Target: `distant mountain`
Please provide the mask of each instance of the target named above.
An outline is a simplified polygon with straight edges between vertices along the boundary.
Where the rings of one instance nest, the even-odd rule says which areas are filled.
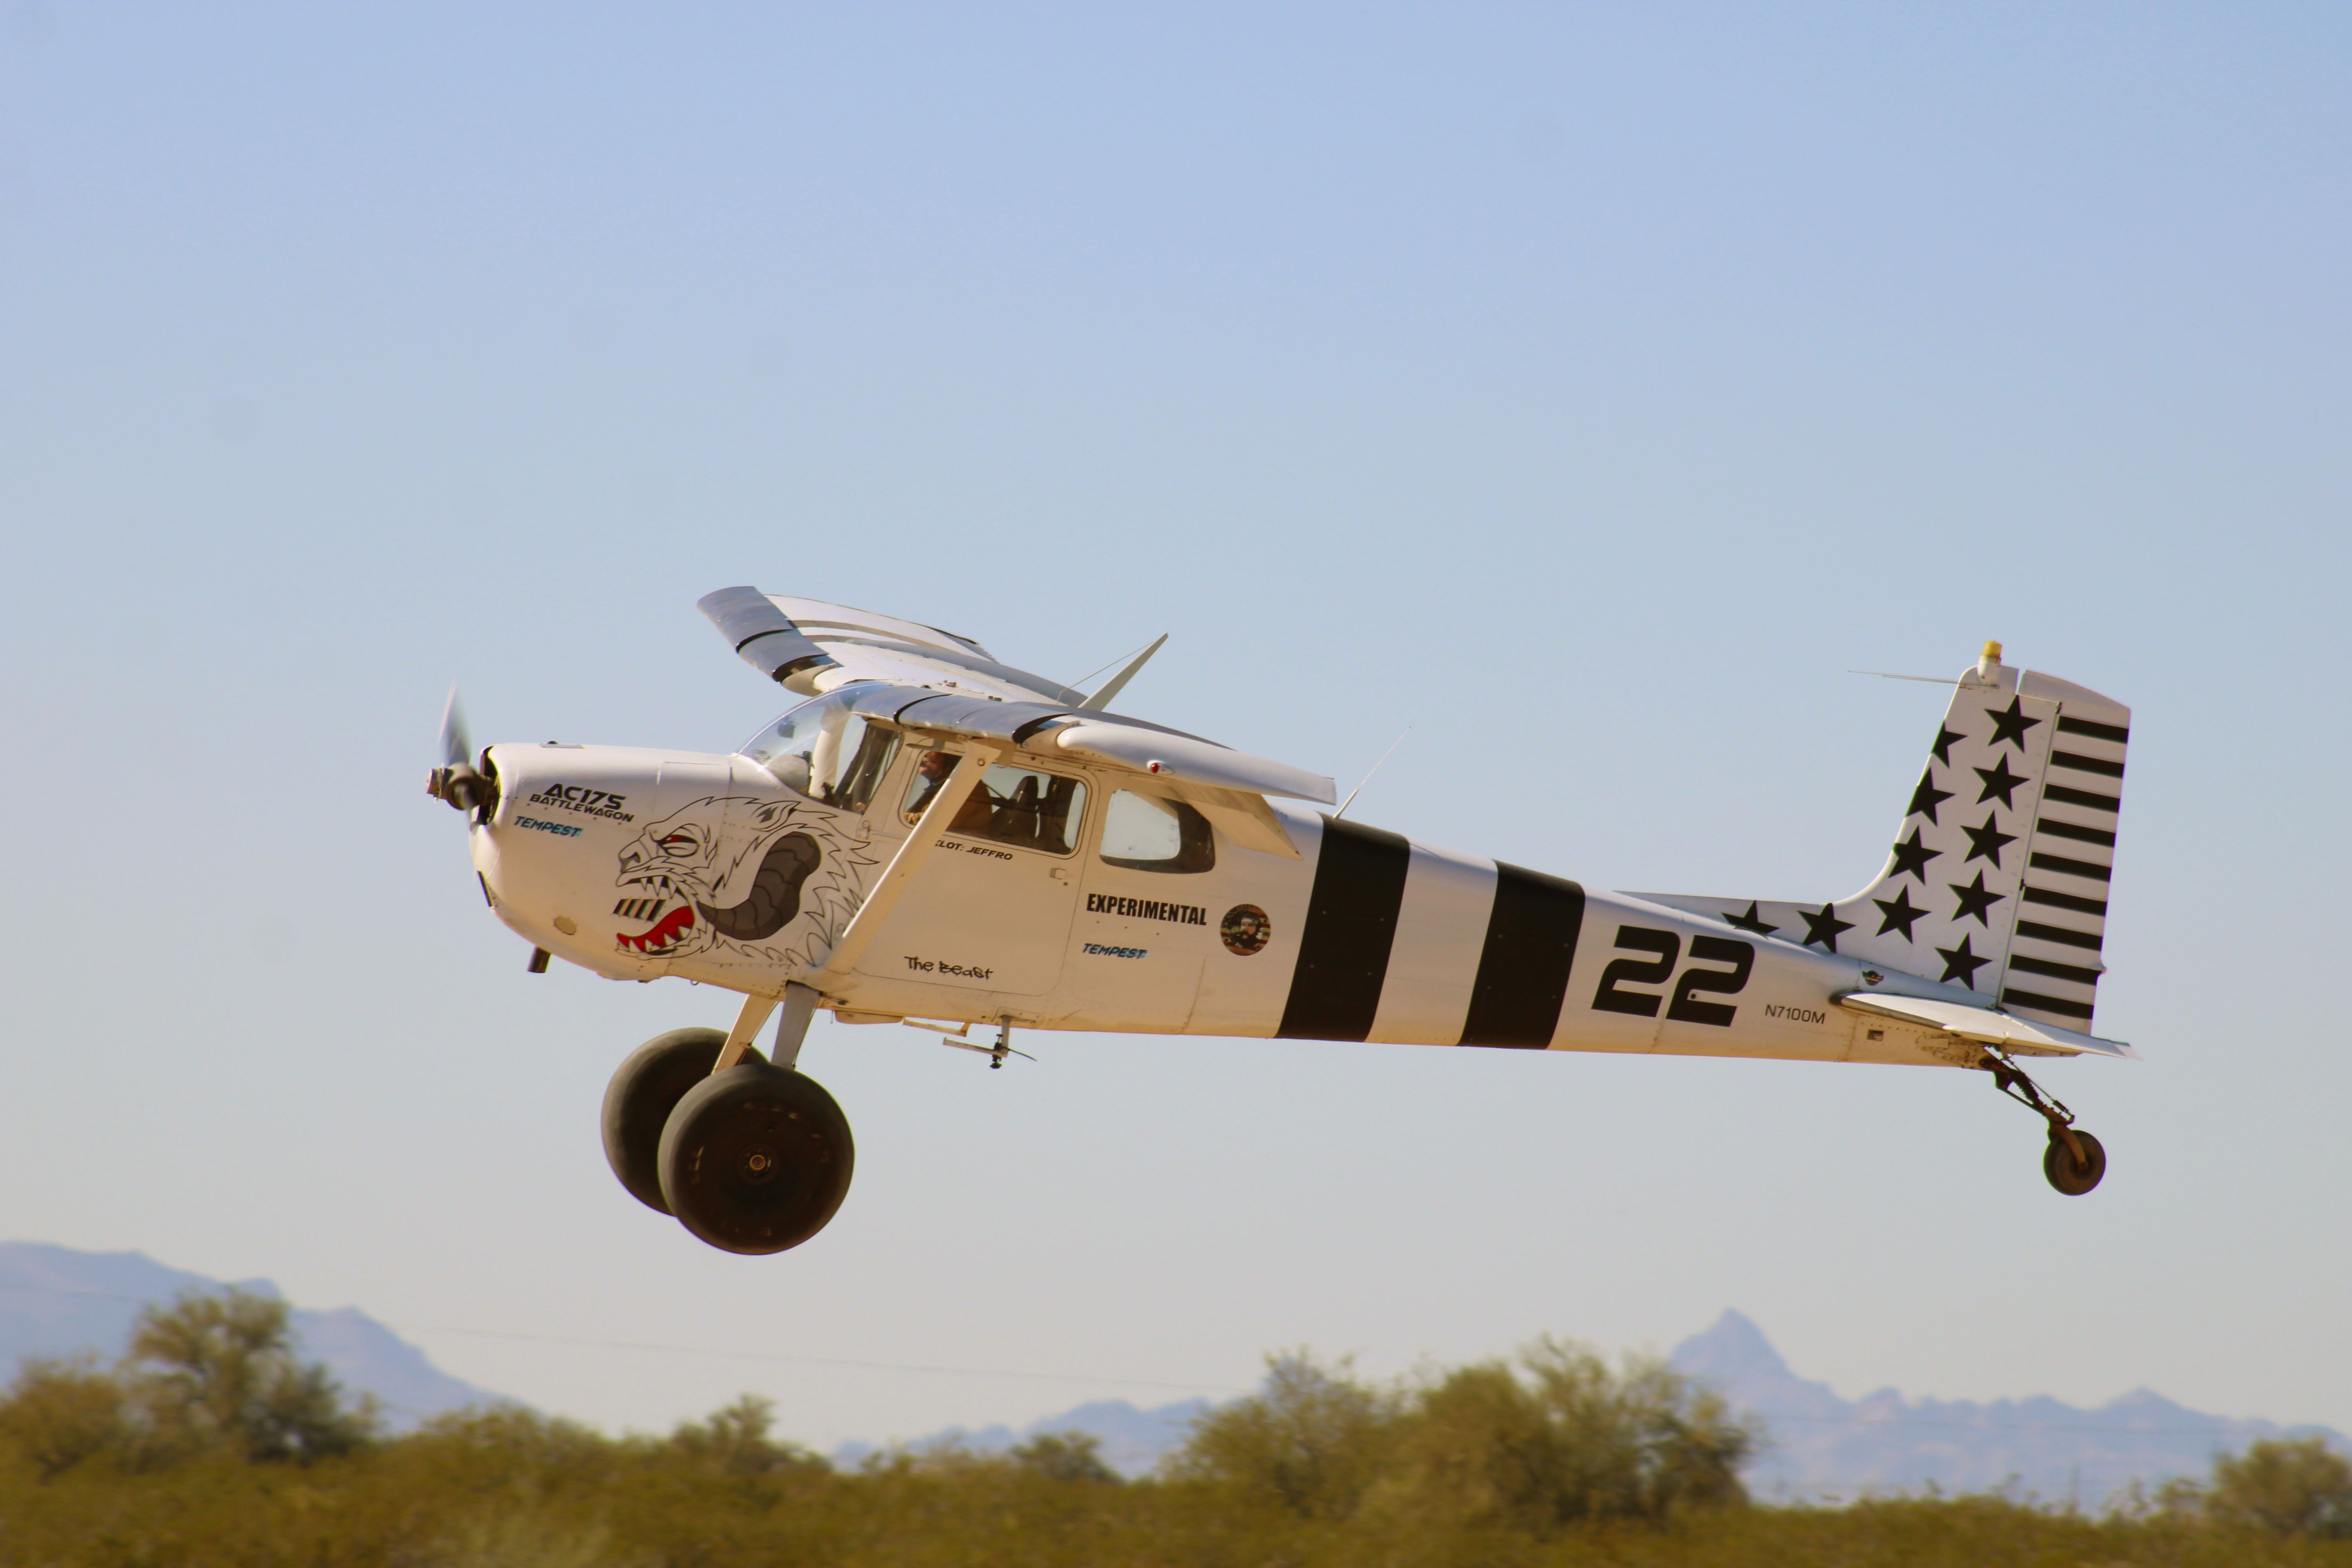
[[[160,1264],[138,1252],[92,1253],[42,1243],[0,1242],[0,1380],[26,1355],[68,1355],[88,1351],[109,1362],[121,1354],[140,1310],[149,1303],[167,1303],[184,1289],[220,1289],[222,1281]],[[373,1393],[383,1403],[388,1426],[404,1430],[436,1414],[467,1406],[512,1402],[439,1372],[422,1352],[354,1307],[327,1310],[293,1308],[290,1319],[305,1358],[322,1362],[350,1393]],[[239,1288],[275,1299],[282,1295],[271,1282],[258,1279],[235,1282]]]
[[[1851,1402],[1794,1374],[1755,1322],[1729,1310],[1710,1329],[1678,1344],[1670,1358],[1675,1369],[1716,1385],[1738,1409],[1757,1415],[1769,1434],[1769,1447],[1745,1475],[1752,1494],[1768,1500],[1851,1499],[1866,1491],[1920,1490],[1931,1483],[1947,1492],[1979,1491],[2011,1486],[2050,1500],[2075,1500],[2093,1508],[2137,1480],[2204,1473],[2217,1453],[2234,1450],[2260,1436],[2319,1435],[2344,1446],[2343,1436],[2315,1426],[2288,1428],[2268,1421],[2232,1419],[2193,1412],[2142,1387],[2087,1411],[2045,1396],[1990,1402],[1908,1400],[1889,1387]]]
[[[1752,1495],[1770,1502],[1817,1501],[1936,1487],[1948,1493],[2011,1488],[2051,1500],[2074,1500],[2094,1508],[2131,1484],[2207,1471],[2214,1456],[2263,1436],[2318,1435],[2348,1447],[2345,1437],[2326,1428],[2226,1418],[2193,1412],[2143,1388],[2086,1411],[2047,1397],[1989,1402],[1909,1400],[1889,1388],[1852,1402],[1793,1373],[1754,1321],[1727,1310],[1713,1327],[1679,1343],[1669,1359],[1677,1370],[1714,1385],[1739,1411],[1759,1418],[1769,1436],[1765,1450],[1744,1473]],[[1106,1459],[1129,1476],[1145,1474],[1181,1441],[1191,1422],[1213,1405],[1197,1399],[1145,1410],[1121,1400],[1084,1405],[1022,1427],[952,1428],[900,1446],[916,1451],[952,1444],[992,1453],[1044,1433],[1079,1430],[1100,1436]],[[847,1466],[878,1450],[876,1445],[850,1444],[835,1452],[835,1462]]]

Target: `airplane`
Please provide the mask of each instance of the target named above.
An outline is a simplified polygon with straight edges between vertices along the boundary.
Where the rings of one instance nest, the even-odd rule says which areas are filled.
[[[698,604],[739,657],[799,700],[730,753],[548,742],[471,746],[454,689],[428,792],[465,814],[477,879],[496,917],[531,943],[534,973],[556,956],[615,981],[679,976],[743,995],[732,1028],[681,1027],[645,1043],[613,1075],[602,1110],[605,1153],[624,1188],[716,1248],[756,1256],[800,1246],[832,1220],[851,1184],[855,1143],[838,1102],[797,1066],[811,1020],[927,1028],[1002,1067],[1017,1027],[1926,1065],[1977,1069],[2045,1120],[2044,1177],[2062,1194],[2088,1194],[2105,1174],[2105,1149],[2019,1065],[2023,1058],[2137,1056],[2091,1033],[2129,724],[2125,706],[2070,682],[2003,664],[1998,642],[1960,675],[1883,869],[1853,897],[1812,901],[1590,890],[1574,880],[1425,843],[1347,818],[1331,779],[1109,710],[1165,636],[1089,691],[1008,667],[972,639],[899,618],[738,585]],[[752,1043],[773,1016],[770,1052]]]

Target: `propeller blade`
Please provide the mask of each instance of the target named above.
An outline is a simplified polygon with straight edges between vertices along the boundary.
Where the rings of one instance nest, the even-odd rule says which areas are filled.
[[[473,755],[468,731],[457,686],[453,683],[441,721],[439,741],[441,758],[444,765],[452,767],[468,763]]]
[[[454,683],[442,719],[439,740],[442,763],[428,774],[427,793],[466,814],[478,823],[485,820],[497,806],[498,786],[494,777],[486,777],[476,767],[468,730],[456,687]]]

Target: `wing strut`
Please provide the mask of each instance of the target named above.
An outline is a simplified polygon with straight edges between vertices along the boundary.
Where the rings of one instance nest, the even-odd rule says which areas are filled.
[[[982,776],[1001,753],[999,747],[973,746],[934,795],[822,966],[801,983],[817,991],[845,979],[955,816],[980,784]]]

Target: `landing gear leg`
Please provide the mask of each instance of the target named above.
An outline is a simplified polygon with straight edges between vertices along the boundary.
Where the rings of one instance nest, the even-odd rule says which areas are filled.
[[[1992,1074],[1999,1090],[2042,1116],[2048,1124],[2048,1142],[2043,1159],[2044,1176],[2055,1190],[2068,1195],[2083,1195],[2096,1187],[2104,1175],[2105,1159],[2103,1147],[2095,1136],[2075,1127],[2075,1114],[2036,1084],[2004,1054],[1990,1049],[1979,1065]]]
[[[804,984],[794,983],[788,985],[779,1016],[771,1060],[777,1067],[790,1071],[796,1068],[797,1058],[814,1016],[819,999],[818,992]]]

